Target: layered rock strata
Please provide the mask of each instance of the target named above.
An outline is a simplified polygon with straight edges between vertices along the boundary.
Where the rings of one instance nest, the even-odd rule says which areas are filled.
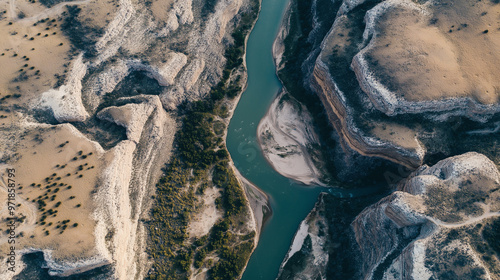
[[[435,145],[439,137],[449,139],[455,134],[466,134],[471,128],[461,124],[465,119],[477,127],[489,126],[497,120],[499,111],[497,83],[493,73],[497,73],[498,57],[491,50],[498,49],[500,45],[490,27],[493,20],[488,11],[496,11],[500,7],[493,2],[481,3],[468,10],[467,1],[438,3],[430,1],[416,3],[412,1],[343,1],[341,6],[337,1],[330,6],[338,8],[335,20],[320,46],[309,54],[314,57],[315,52],[319,51],[309,82],[311,89],[318,94],[328,115],[328,119],[348,147],[363,155],[381,157],[414,169],[421,165],[425,159],[439,153],[450,153],[450,144]],[[286,37],[288,33],[284,29],[277,38]],[[457,144],[456,149],[462,152],[468,149]],[[276,50],[283,49],[283,44],[276,44]],[[302,69],[307,68],[307,60],[303,60]]]

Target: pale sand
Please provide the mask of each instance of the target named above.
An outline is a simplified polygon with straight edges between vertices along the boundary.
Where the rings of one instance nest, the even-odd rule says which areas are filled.
[[[92,257],[96,254],[94,235],[95,221],[91,215],[96,207],[93,202],[92,193],[96,186],[98,174],[101,170],[102,161],[98,158],[104,153],[99,146],[84,137],[71,126],[66,124],[51,128],[45,125],[21,125],[24,121],[19,113],[1,113],[8,117],[0,121],[2,156],[11,156],[10,166],[17,170],[16,180],[23,188],[18,190],[17,203],[21,204],[17,210],[17,214],[27,216],[26,220],[16,229],[24,234],[19,239],[17,250],[33,248],[43,249],[46,253],[52,251],[51,257],[67,261]],[[30,3],[26,1],[13,0],[0,3],[0,12],[7,11],[0,18],[0,37],[6,40],[0,40],[0,66],[0,96],[11,94],[21,94],[20,98],[4,100],[4,105],[25,104],[38,100],[42,93],[56,86],[58,81],[57,74],[60,82],[65,82],[65,78],[72,66],[70,54],[70,42],[63,34],[60,28],[63,22],[60,16],[66,10],[65,5],[79,5],[82,9],[81,14],[88,17],[87,24],[97,28],[106,24],[114,16],[115,1],[77,1],[61,3],[49,9],[38,3]],[[51,178],[50,183],[58,183],[49,190],[59,189],[54,200],[51,202],[52,190],[47,196],[45,210],[53,209],[58,211],[57,216],[48,215],[45,221],[46,225],[41,225],[42,212],[38,210],[38,203],[31,201],[46,193],[47,177]],[[2,232],[0,239],[0,251],[4,252],[7,247],[6,233]],[[55,228],[64,220],[69,220],[66,230],[61,234],[61,228]],[[5,183],[0,191],[1,201],[5,202]],[[88,157],[84,159],[78,155],[79,150]],[[70,142],[63,147],[57,147],[66,141]],[[3,219],[7,213],[3,210],[0,215]],[[62,203],[57,209],[53,206],[58,202]],[[40,187],[29,186],[33,183],[42,185]],[[78,223],[77,228],[73,227],[73,223]],[[50,231],[47,237],[45,230]],[[76,155],[78,160],[72,160]],[[83,170],[78,170],[81,164]],[[52,177],[53,172],[58,175]],[[55,165],[66,166],[62,168]]]
[[[410,101],[438,100],[443,98],[464,97],[471,97],[481,103],[486,104],[499,103],[500,81],[497,76],[500,71],[500,34],[498,18],[500,13],[500,5],[496,5],[489,1],[478,2],[471,6],[469,1],[445,1],[440,5],[429,5],[425,9],[430,15],[425,15],[419,11],[396,6],[386,10],[376,22],[374,42],[366,56],[371,69],[382,83],[390,89],[394,87],[396,95]],[[483,30],[488,30],[488,34],[483,34]]]
[[[0,37],[5,39],[0,40],[0,54],[5,53],[0,58],[0,92],[2,95],[18,93],[22,94],[24,98],[32,98],[42,92],[54,86],[57,82],[57,77],[54,75],[65,75],[64,71],[68,68],[63,65],[69,66],[70,61],[68,58],[70,46],[69,42],[66,37],[62,35],[60,28],[62,21],[58,20],[58,16],[50,17],[49,22],[39,23],[34,27],[32,22],[27,20],[13,19],[12,15],[8,12],[5,17],[0,20]],[[17,6],[28,16],[42,10],[41,4],[31,4]],[[0,7],[0,13],[6,8],[7,4],[4,2]],[[53,18],[57,21],[51,22]],[[46,33],[49,37],[44,37]],[[62,46],[58,45],[63,42]],[[17,1],[21,3],[25,1]],[[12,25],[8,24],[12,21]]]
[[[113,19],[116,15],[118,10],[117,6],[120,2],[116,0],[104,0],[106,1],[98,0],[92,0],[88,2],[87,0],[88,4],[82,5],[77,5],[82,9],[80,13],[80,17],[84,20],[87,25],[97,28],[102,28],[107,26]]]
[[[394,123],[378,122],[373,124],[374,128],[369,133],[378,139],[391,142],[406,149],[419,150],[424,149],[418,140],[417,135],[415,131],[405,126]]]
[[[274,169],[282,175],[308,185],[317,184],[322,185],[320,180],[321,174],[312,161],[308,151],[311,146],[320,143],[313,128],[312,118],[305,108],[283,92],[274,100],[265,116],[259,124],[257,131],[259,145],[261,146],[264,156]]]
[[[168,21],[169,16],[170,16],[169,12],[172,8],[173,2],[175,1],[171,0],[153,0],[151,5],[151,9],[155,18],[156,19],[160,21]]]
[[[223,213],[216,207],[215,201],[220,195],[220,189],[213,187],[209,187],[204,191],[204,195],[201,197],[203,201],[201,205],[201,209],[197,209],[197,213],[193,216],[188,226],[187,230],[189,237],[194,238],[192,237],[198,238],[207,235],[218,220],[223,217]]]
[[[281,268],[286,264],[290,257],[291,257],[302,248],[304,242],[306,237],[307,237],[309,228],[309,224],[304,219],[300,224],[299,228],[295,234],[295,235],[289,250],[283,262],[282,263]]]
[[[80,18],[84,19],[86,25],[98,29],[106,26],[113,17],[116,11],[116,1],[109,1],[87,0],[66,2],[47,8],[38,2],[34,3],[18,0],[12,0],[0,3],[0,12],[7,11],[0,19],[0,38],[5,38],[0,41],[0,54],[5,53],[0,58],[0,95],[14,94],[18,93],[22,95],[20,100],[24,102],[38,97],[42,93],[58,84],[58,75],[60,82],[65,82],[65,78],[71,69],[70,42],[60,29],[63,22],[60,15],[66,11],[66,5],[78,5],[81,9]],[[25,15],[24,19],[19,17],[20,13]],[[43,24],[40,20],[44,20]]]
[[[54,250],[52,256],[56,258],[72,259],[72,257],[84,258],[95,255],[94,227],[95,222],[90,215],[95,207],[91,199],[92,193],[96,186],[96,177],[101,168],[101,161],[102,149],[81,135],[69,125],[65,124],[52,128],[39,126],[26,129],[23,139],[19,139],[18,150],[20,159],[9,166],[16,169],[16,181],[22,188],[17,191],[17,202],[22,205],[16,212],[29,218],[19,227],[19,231],[24,231],[24,236],[19,238],[19,249],[26,248],[36,248]],[[44,221],[48,224],[40,225],[40,219],[43,213],[38,210],[38,204],[31,201],[46,193],[46,186],[57,182],[57,186],[50,187],[49,199],[43,200],[47,203],[46,210],[53,209],[58,211],[57,217],[50,216]],[[6,236],[4,232],[0,239],[0,248],[4,253],[7,247]],[[56,226],[61,225],[62,220],[70,220],[67,229],[62,233]],[[50,199],[56,188],[60,188],[54,200]],[[77,155],[81,150],[83,155],[88,155],[85,159]],[[57,209],[53,206],[58,202],[62,203]],[[33,140],[37,135],[43,142]],[[66,141],[70,141],[63,147],[58,146]],[[41,186],[31,186],[32,182]],[[47,237],[45,233],[47,229],[50,233]],[[78,223],[76,229],[71,225]],[[45,178],[51,178],[48,184]],[[84,170],[78,169],[81,164]],[[5,192],[4,184],[1,193]],[[5,173],[5,168],[0,171]],[[75,199],[69,199],[72,195]],[[2,212],[2,218],[6,213]],[[52,176],[53,172],[58,175]],[[79,174],[84,177],[78,178]],[[72,186],[71,190],[66,188]],[[72,159],[77,156],[77,160]],[[47,225],[52,222],[51,226]]]

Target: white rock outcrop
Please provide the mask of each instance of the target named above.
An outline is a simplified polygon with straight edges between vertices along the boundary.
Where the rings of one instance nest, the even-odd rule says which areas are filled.
[[[108,107],[99,112],[96,116],[100,119],[107,120],[115,123],[126,128],[127,139],[137,143],[139,142],[142,132],[144,126],[147,120],[147,119],[155,108],[151,104],[143,103],[137,104],[130,103],[119,107],[114,106]]]
[[[500,173],[495,164],[484,155],[471,152],[445,159],[431,167],[425,166],[417,170],[399,186],[398,190],[365,208],[354,218],[352,213],[332,214],[332,207],[347,208],[348,212],[354,208],[363,209],[362,206],[348,206],[365,199],[360,198],[349,201],[339,200],[326,193],[321,194],[314,208],[301,224],[288,253],[281,265],[279,279],[326,279],[329,271],[338,278],[340,274],[355,279],[417,280],[426,279],[442,279],[450,276],[456,279],[495,279],[497,275],[498,260],[485,258],[489,253],[477,246],[489,242],[484,237],[483,232],[495,218],[497,224],[500,218]],[[337,256],[342,255],[341,259],[328,263],[328,256]],[[348,268],[339,273],[332,271],[347,263]],[[452,215],[459,215],[463,220],[447,221]],[[335,239],[342,235],[348,235],[340,241]],[[482,210],[472,210],[476,206],[481,206]],[[293,263],[288,264],[294,255]]]
[[[139,221],[143,202],[152,191],[150,187],[155,185],[155,181],[150,181],[158,177],[161,171],[157,162],[164,162],[170,153],[175,128],[175,123],[163,109],[158,96],[142,96],[129,98],[141,103],[108,108],[98,116],[111,120],[121,125],[126,126],[128,139],[122,141],[116,146],[107,152],[106,157],[109,161],[105,170],[103,170],[100,186],[95,197],[97,208],[94,214],[97,224],[95,231],[99,253],[115,265],[115,274],[118,279],[134,279],[144,277],[146,271],[144,265],[147,257],[141,244],[145,243],[145,230]],[[113,232],[111,240],[107,241],[108,232]]]
[[[500,173],[494,163],[483,155],[472,152],[442,160],[432,167],[423,167],[411,175],[409,179],[400,186],[399,190],[364,210],[355,220],[352,224],[362,254],[365,279],[371,279],[375,273],[381,273],[379,266],[384,262],[389,263],[403,262],[409,264],[405,272],[396,270],[404,275],[402,279],[422,279],[439,278],[437,273],[444,271],[431,271],[426,263],[451,261],[443,257],[450,246],[457,248],[463,252],[463,258],[469,258],[472,263],[470,269],[476,267],[484,271],[484,275],[479,279],[489,279],[490,269],[482,263],[475,260],[479,258],[478,253],[473,249],[466,239],[456,241],[456,245],[443,245],[449,229],[473,227],[485,220],[494,217],[500,217],[499,206],[499,194],[494,191],[500,187]],[[460,191],[467,193],[467,188],[475,189],[475,192],[484,192],[485,197],[463,201],[464,205],[455,206],[439,199],[434,192],[430,195],[429,191],[438,188],[438,192],[445,192],[455,193],[456,197]],[[483,204],[485,211],[474,214],[464,212],[466,208],[474,204]],[[450,213],[460,215],[463,220],[456,222],[446,222],[442,220]],[[391,268],[398,268],[394,265],[382,271],[386,278],[395,273]],[[426,251],[438,255],[434,256],[425,255]],[[457,268],[456,273],[461,273]]]

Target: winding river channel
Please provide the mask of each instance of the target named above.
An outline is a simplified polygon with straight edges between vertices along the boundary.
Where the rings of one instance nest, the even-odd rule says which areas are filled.
[[[289,0],[263,0],[259,18],[248,40],[246,59],[248,70],[248,86],[241,98],[235,111],[228,129],[227,146],[235,165],[242,175],[269,195],[273,214],[264,227],[259,243],[248,264],[246,271],[243,276],[244,280],[267,279],[275,279],[278,273],[280,264],[287,252],[294,234],[300,223],[311,210],[322,188],[316,187],[306,187],[293,182],[277,173],[267,162],[263,156],[256,139],[257,126],[280,89],[281,85],[276,75],[272,55],[272,45],[278,30],[283,13]]]
[[[268,194],[273,213],[265,225],[258,245],[249,262],[242,279],[246,280],[267,279],[271,280],[277,277],[280,265],[286,254],[296,231],[300,223],[312,209],[321,191],[328,191],[336,196],[349,197],[366,193],[362,190],[358,190],[353,193],[335,188],[328,188],[301,185],[277,173],[266,161],[257,142],[257,126],[281,88],[281,84],[277,77],[272,55],[272,45],[278,31],[282,16],[289,0],[263,0],[259,18],[248,40],[246,59],[248,70],[248,87],[242,96],[234,113],[228,129],[227,146],[235,165],[242,175]]]

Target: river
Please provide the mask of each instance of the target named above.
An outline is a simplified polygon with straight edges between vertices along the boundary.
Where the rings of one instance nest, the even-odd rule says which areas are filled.
[[[300,223],[313,208],[320,192],[328,190],[336,196],[352,196],[353,194],[344,190],[302,185],[282,176],[273,169],[265,159],[257,142],[257,126],[281,88],[281,84],[276,75],[272,54],[272,45],[278,31],[282,16],[289,0],[263,0],[259,18],[248,40],[246,57],[248,72],[248,87],[241,97],[228,128],[227,146],[236,167],[242,175],[269,195],[271,206],[273,213],[265,225],[261,235],[259,243],[249,262],[242,279],[247,280],[265,279],[270,280],[277,278],[280,265],[290,246],[294,235]],[[365,192],[357,189],[356,193]]]
[[[249,262],[243,278],[247,280],[262,279],[276,279],[280,264],[286,254],[298,225],[313,207],[321,188],[315,187],[307,187],[297,184],[275,172],[263,156],[256,140],[256,131],[258,123],[265,114],[272,101],[280,89],[281,85],[275,74],[275,68],[272,56],[272,44],[277,33],[283,12],[289,0],[263,0],[259,18],[249,38],[247,48],[248,86],[243,94],[235,111],[228,129],[227,146],[235,165],[242,175],[263,190],[269,195],[273,214],[264,227],[259,243]]]

